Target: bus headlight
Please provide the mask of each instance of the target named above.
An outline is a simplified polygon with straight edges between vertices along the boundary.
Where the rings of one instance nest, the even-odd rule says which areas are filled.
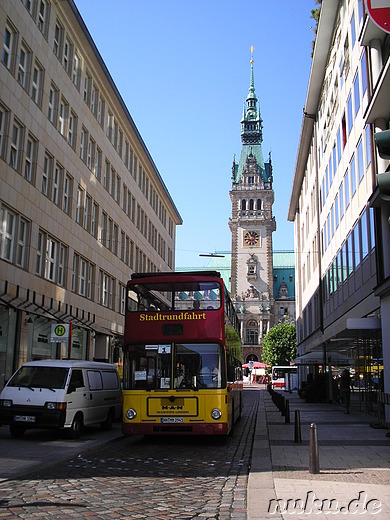
[[[125,415],[128,420],[131,420],[135,418],[137,414],[135,410],[134,409],[130,409],[128,410],[127,410]]]
[[[216,409],[213,409],[211,413],[211,417],[215,420],[221,419],[222,413],[219,409],[215,408]]]

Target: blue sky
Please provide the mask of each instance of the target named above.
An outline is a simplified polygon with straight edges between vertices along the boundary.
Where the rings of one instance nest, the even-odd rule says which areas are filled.
[[[240,121],[250,82],[250,46],[254,46],[254,79],[263,121],[263,155],[265,159],[272,153],[275,199],[273,210],[278,225],[273,237],[273,250],[293,250],[293,223],[286,222],[311,63],[311,43],[313,39],[311,9],[316,8],[314,0],[113,0],[74,0],[109,71],[183,219],[183,225],[177,228],[176,267],[199,267],[207,264],[207,258],[199,257],[200,253],[231,250],[231,235],[228,225],[231,208],[229,193],[231,186],[231,169],[234,153],[238,158],[241,150]]]

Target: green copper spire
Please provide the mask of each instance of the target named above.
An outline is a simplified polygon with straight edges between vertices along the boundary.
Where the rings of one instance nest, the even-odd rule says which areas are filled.
[[[249,156],[253,156],[260,170],[260,174],[264,182],[272,182],[270,168],[264,162],[261,144],[263,139],[262,134],[263,124],[257,98],[255,93],[254,74],[253,46],[251,46],[250,75],[250,83],[249,90],[244,107],[243,114],[241,120],[241,139],[242,145],[240,161],[238,165],[234,162],[233,182],[238,182],[241,178]]]

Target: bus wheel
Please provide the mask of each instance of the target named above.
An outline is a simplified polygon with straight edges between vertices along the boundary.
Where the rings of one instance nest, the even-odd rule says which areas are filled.
[[[16,438],[20,438],[23,437],[24,433],[25,433],[26,429],[24,426],[18,425],[10,425],[10,432],[12,436]]]
[[[82,431],[83,427],[83,420],[82,416],[79,412],[74,418],[71,426],[69,434],[72,439],[75,439],[79,437]]]

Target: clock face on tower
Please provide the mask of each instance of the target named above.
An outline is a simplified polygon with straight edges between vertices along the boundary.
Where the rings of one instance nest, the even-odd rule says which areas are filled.
[[[244,244],[247,246],[257,246],[259,243],[259,232],[255,231],[244,231]]]

